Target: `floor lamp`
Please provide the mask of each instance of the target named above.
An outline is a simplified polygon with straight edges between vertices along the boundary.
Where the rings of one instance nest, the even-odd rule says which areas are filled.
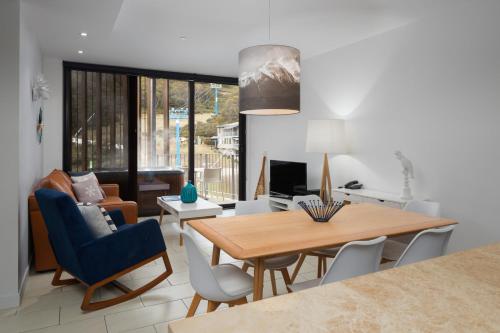
[[[330,119],[326,120],[312,120],[308,121],[306,144],[306,152],[317,153],[324,153],[321,181],[320,196],[324,202],[332,199],[332,184],[329,167],[328,157],[328,153],[339,154],[347,153],[347,148],[345,136],[345,131],[344,120],[338,119]]]

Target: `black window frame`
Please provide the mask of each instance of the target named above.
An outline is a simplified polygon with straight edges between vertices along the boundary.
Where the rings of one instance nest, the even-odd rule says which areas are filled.
[[[139,76],[144,76],[163,79],[187,81],[189,88],[189,147],[188,151],[189,157],[189,180],[194,180],[194,162],[195,124],[194,120],[195,114],[195,82],[233,85],[238,85],[238,79],[233,77],[218,76],[147,69],[76,62],[63,61],[63,171],[71,172],[71,135],[70,131],[71,125],[71,71],[74,70],[127,75],[129,79],[129,149],[129,163],[130,185],[137,186],[137,88]],[[239,113],[239,187],[238,200],[246,200],[246,115]],[[235,204],[223,204],[223,208],[233,208]],[[129,193],[129,199],[134,199],[134,193]]]

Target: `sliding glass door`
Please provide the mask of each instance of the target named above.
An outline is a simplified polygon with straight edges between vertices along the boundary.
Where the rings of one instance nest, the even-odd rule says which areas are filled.
[[[129,167],[129,80],[126,75],[86,71],[74,70],[68,73],[67,83],[69,100],[66,101],[69,112],[66,113],[65,140],[65,169],[74,173],[89,171],[95,172],[102,182],[113,182],[118,183],[124,196],[129,197],[130,188],[128,171]]]
[[[209,200],[221,204],[229,204],[239,200],[239,158],[240,154],[239,129],[239,110],[238,103],[239,91],[237,86],[217,83],[196,83],[195,87],[194,142],[194,155],[195,181],[200,195]]]
[[[197,187],[199,196],[223,205],[230,205],[239,200],[244,200],[245,184],[245,116],[239,114],[237,79],[230,78],[166,72],[65,62],[64,67],[64,161],[64,170],[70,172],[94,171],[101,182],[119,184],[121,198],[138,201],[140,215],[152,215],[160,213],[155,200],[160,195],[179,194],[184,183],[189,180]]]

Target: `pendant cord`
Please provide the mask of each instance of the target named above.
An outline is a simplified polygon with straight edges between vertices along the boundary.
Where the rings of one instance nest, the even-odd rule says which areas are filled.
[[[271,40],[271,0],[268,0],[268,37],[269,43]]]

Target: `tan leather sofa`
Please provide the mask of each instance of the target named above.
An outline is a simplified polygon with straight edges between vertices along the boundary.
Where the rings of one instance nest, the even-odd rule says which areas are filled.
[[[33,192],[28,199],[28,203],[31,229],[34,247],[35,267],[36,271],[43,271],[56,269],[57,263],[49,241],[46,227]],[[127,223],[137,223],[138,210],[136,202],[130,201],[123,201],[119,196],[119,186],[115,184],[100,184],[107,197],[99,204],[107,210],[120,209],[123,213]],[[49,175],[44,178],[36,185],[34,190],[41,188],[48,188],[64,192],[77,201],[76,197],[72,189],[72,183],[71,179],[64,171],[55,169]]]

